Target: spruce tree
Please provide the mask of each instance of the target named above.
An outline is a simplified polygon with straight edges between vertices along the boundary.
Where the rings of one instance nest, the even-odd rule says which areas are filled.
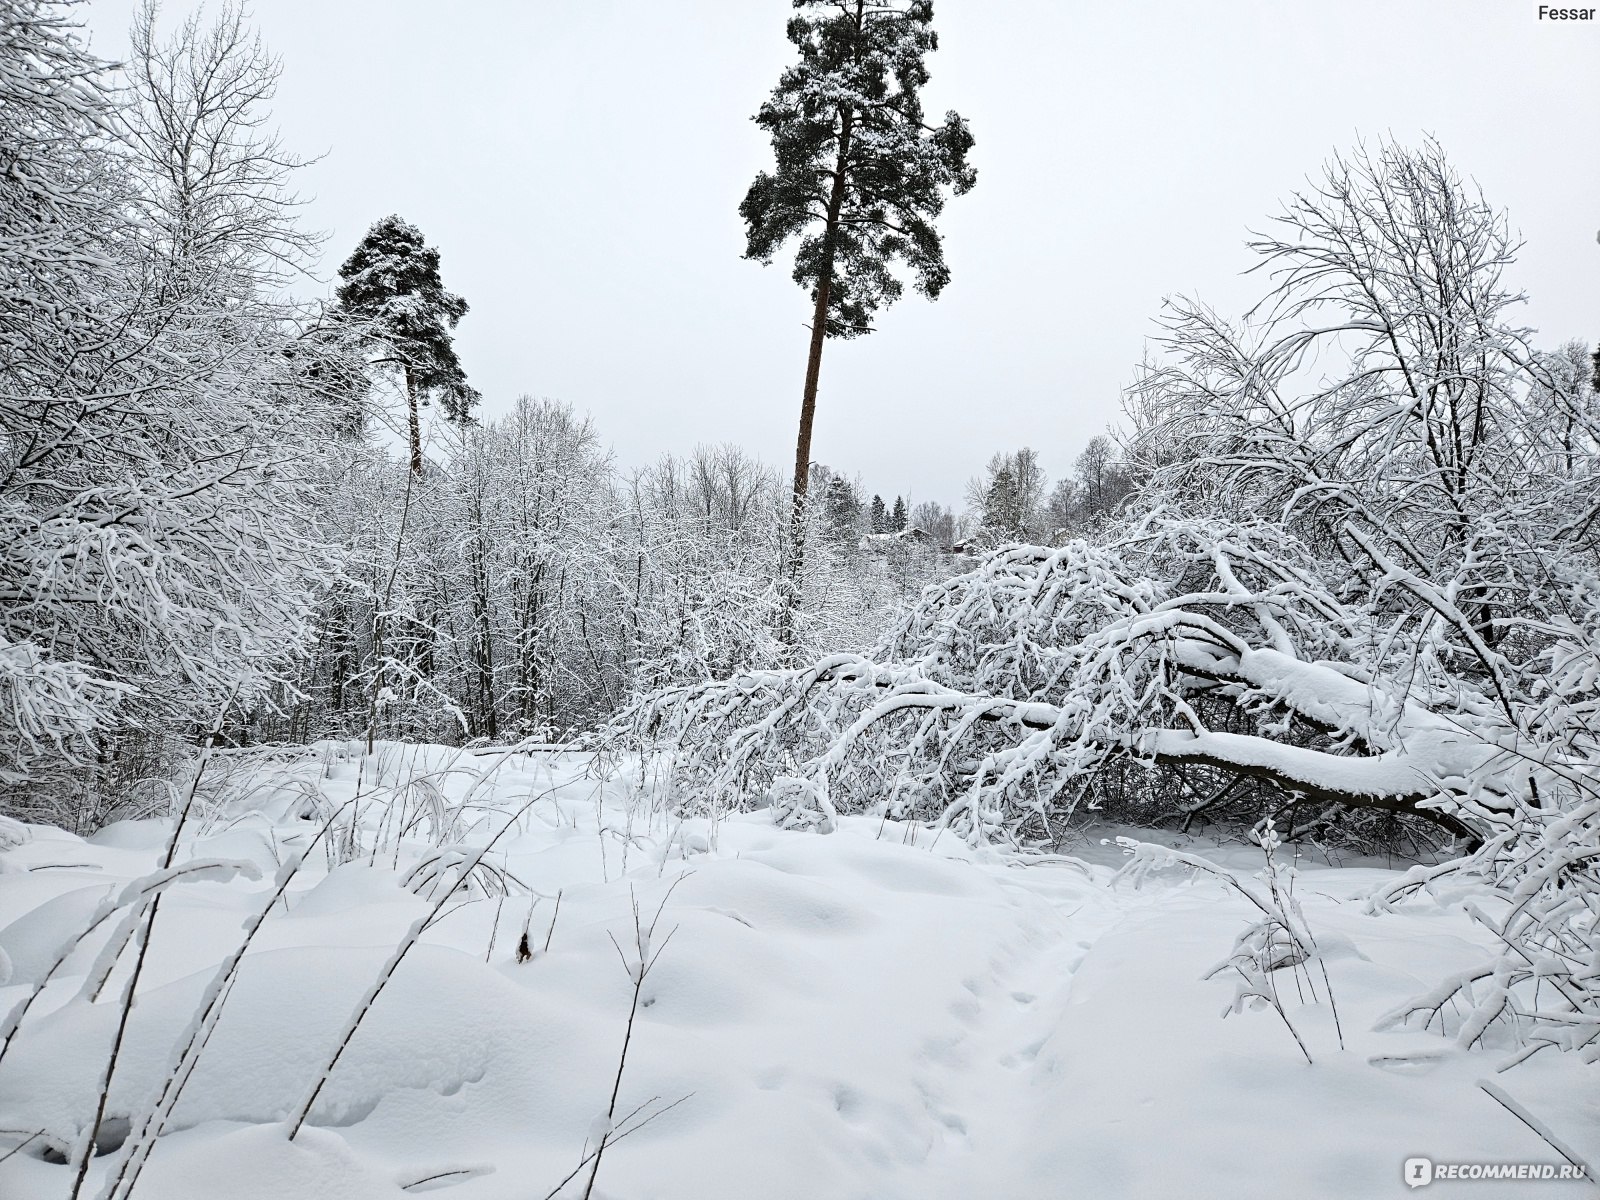
[[[421,474],[422,459],[419,408],[437,398],[448,419],[465,423],[481,395],[468,385],[450,334],[469,309],[465,299],[444,290],[439,272],[440,252],[426,244],[420,231],[394,214],[375,223],[338,271],[343,282],[336,293],[338,307],[344,315],[367,323],[373,337],[386,347],[387,356],[378,362],[399,366],[407,405],[410,465],[414,474]]]
[[[889,520],[889,531],[895,533],[903,532],[907,526],[907,508],[904,498],[897,494]]]
[[[988,487],[983,513],[983,525],[987,530],[1005,540],[1013,540],[1020,535],[1021,523],[1021,508],[1015,476],[1009,458],[999,466]]]
[[[829,480],[824,491],[824,504],[825,526],[828,537],[836,544],[842,546],[854,545],[858,541],[861,510],[861,504],[851,483],[842,476],[834,475]]]
[[[871,502],[870,515],[871,533],[876,534],[882,534],[888,530],[888,522],[886,506],[881,496],[874,493]]]
[[[783,638],[790,641],[804,553],[802,539],[812,429],[824,338],[850,338],[870,332],[873,313],[902,295],[903,285],[890,268],[898,260],[911,270],[917,290],[935,299],[950,279],[933,221],[943,209],[946,187],[961,195],[974,185],[976,173],[966,162],[973,140],[964,120],[951,111],[938,126],[925,123],[919,92],[928,79],[925,57],[937,47],[931,0],[796,0],[786,34],[800,53],[753,120],[771,135],[776,170],[759,174],[739,207],[747,226],[746,257],[767,264],[792,237],[801,237],[792,277],[812,294],[813,315],[796,450],[792,519],[785,574],[789,600]]]

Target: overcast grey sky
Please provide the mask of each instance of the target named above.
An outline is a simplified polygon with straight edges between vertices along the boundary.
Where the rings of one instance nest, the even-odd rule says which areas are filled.
[[[1260,289],[1242,241],[1333,150],[1362,137],[1435,135],[1528,240],[1512,279],[1532,295],[1526,316],[1545,344],[1600,341],[1600,155],[1600,23],[1543,23],[1526,0],[937,0],[929,111],[959,110],[976,134],[977,189],[951,202],[941,223],[954,282],[934,305],[913,294],[883,315],[873,336],[826,348],[813,457],[862,480],[869,491],[953,502],[992,451],[1034,445],[1054,478],[1109,420],[1166,294],[1197,293],[1235,311]],[[374,219],[398,211],[442,250],[445,283],[470,301],[457,348],[491,415],[523,393],[562,398],[591,414],[625,466],[707,442],[735,441],[780,466],[791,461],[810,312],[786,266],[746,263],[737,203],[770,152],[750,119],[790,56],[782,0],[255,0],[254,21],[286,66],[274,114],[289,147],[328,156],[303,174],[311,224],[330,233],[322,273],[328,277]],[[86,14],[101,55],[120,55],[134,0],[90,0]],[[168,0],[168,23],[194,5]]]

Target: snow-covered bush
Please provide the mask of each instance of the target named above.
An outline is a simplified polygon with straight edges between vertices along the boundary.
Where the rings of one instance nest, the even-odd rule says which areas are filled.
[[[837,824],[837,814],[825,792],[813,780],[780,776],[773,781],[766,798],[775,823],[786,829],[814,830],[824,833],[833,832]]]
[[[1586,800],[1570,808],[1527,809],[1474,855],[1436,867],[1418,867],[1371,899],[1373,909],[1386,910],[1423,890],[1460,899],[1473,919],[1491,932],[1498,949],[1481,963],[1442,980],[1434,989],[1393,1009],[1384,1024],[1433,1026],[1467,1046],[1492,1041],[1517,1047],[1511,1063],[1549,1047],[1574,1052],[1590,1063],[1600,1063],[1600,792],[1588,784]]]
[[[1174,868],[1216,879],[1252,905],[1261,915],[1238,934],[1230,954],[1207,973],[1207,979],[1229,972],[1236,977],[1234,995],[1222,1016],[1239,1013],[1246,1007],[1273,1009],[1290,1032],[1308,1063],[1315,1061],[1301,1031],[1293,1024],[1283,1001],[1288,984],[1280,985],[1276,972],[1290,970],[1295,991],[1303,1002],[1327,1003],[1341,1050],[1345,1044],[1331,981],[1316,938],[1295,895],[1296,869],[1280,862],[1277,853],[1282,844],[1269,817],[1254,836],[1264,855],[1264,868],[1253,882],[1198,855],[1125,837],[1115,839],[1130,859],[1112,879],[1113,886],[1125,880],[1136,886],[1164,869]]]

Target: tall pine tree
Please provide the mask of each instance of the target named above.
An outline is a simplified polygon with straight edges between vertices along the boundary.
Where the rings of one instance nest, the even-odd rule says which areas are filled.
[[[902,295],[903,285],[890,268],[898,260],[912,271],[917,291],[936,299],[950,278],[933,220],[942,211],[947,187],[959,195],[972,188],[977,174],[966,162],[973,140],[964,120],[951,111],[937,127],[925,123],[919,92],[929,78],[924,58],[937,48],[931,0],[795,0],[786,35],[799,51],[799,61],[788,68],[754,119],[772,137],[776,170],[759,174],[739,207],[747,226],[747,257],[767,264],[791,237],[801,237],[792,277],[812,294],[814,311],[797,440],[791,529],[785,569],[789,615],[798,601],[811,438],[824,338],[850,338],[870,332],[873,313]],[[792,640],[792,620],[786,620],[783,637]]]
[[[365,322],[388,354],[377,362],[399,367],[407,406],[410,464],[413,474],[421,474],[422,460],[419,408],[437,398],[448,418],[464,423],[481,397],[468,383],[454,349],[451,332],[469,309],[465,299],[444,290],[439,271],[439,251],[426,245],[420,230],[393,214],[375,223],[339,270],[343,282],[336,292],[338,307],[345,315]]]

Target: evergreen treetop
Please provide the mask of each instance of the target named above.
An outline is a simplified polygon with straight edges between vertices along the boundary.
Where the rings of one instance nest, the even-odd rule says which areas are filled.
[[[407,388],[415,402],[423,404],[436,397],[451,420],[467,421],[481,395],[468,384],[450,334],[469,309],[466,300],[445,290],[441,280],[439,250],[427,245],[419,229],[393,214],[375,223],[338,271],[343,282],[336,292],[338,305],[347,315],[368,321],[406,373]]]
[[[801,53],[753,119],[771,135],[777,166],[755,178],[739,209],[747,225],[747,257],[766,263],[791,236],[803,233],[792,277],[814,295],[825,289],[827,337],[853,337],[869,332],[872,313],[900,297],[904,286],[890,271],[891,262],[902,259],[913,272],[918,290],[935,299],[949,280],[941,238],[931,222],[943,210],[945,187],[961,195],[975,185],[976,173],[966,160],[974,140],[963,118],[951,111],[937,127],[926,124],[919,94],[929,77],[924,58],[937,47],[931,0],[914,0],[902,5],[854,0],[796,0],[786,35]]]

